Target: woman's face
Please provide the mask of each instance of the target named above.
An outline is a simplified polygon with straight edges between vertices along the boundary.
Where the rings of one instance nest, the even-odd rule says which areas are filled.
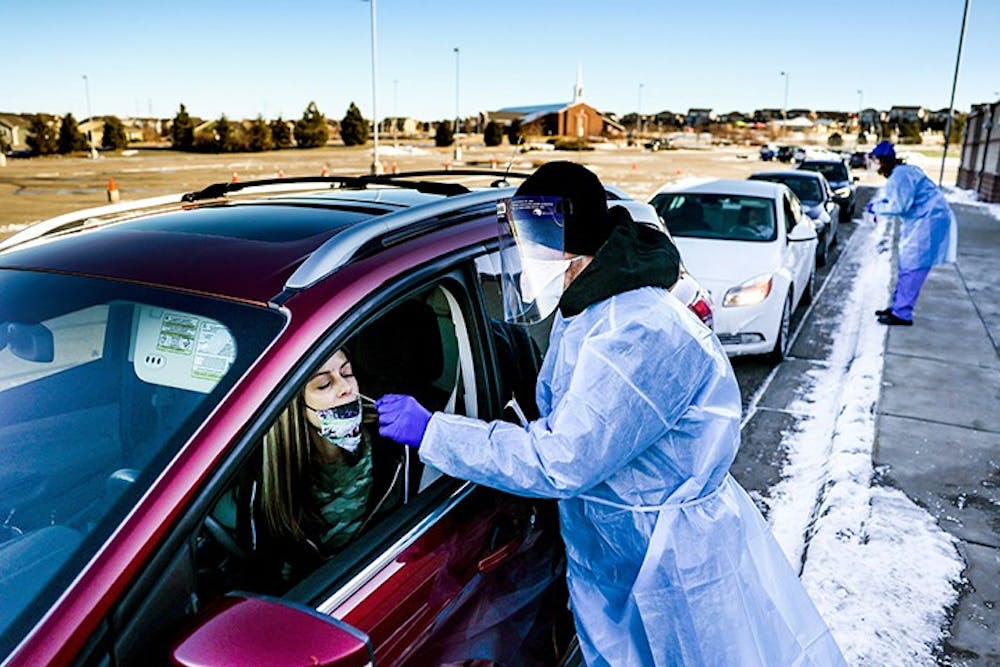
[[[314,374],[307,383],[304,392],[305,405],[313,409],[305,411],[309,422],[318,429],[320,425],[316,412],[322,410],[346,404],[357,400],[359,388],[350,363],[342,350],[338,350],[335,354],[326,361]]]

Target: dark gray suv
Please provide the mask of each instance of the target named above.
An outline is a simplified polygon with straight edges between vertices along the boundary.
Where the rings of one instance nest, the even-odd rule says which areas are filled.
[[[841,159],[832,159],[828,160],[806,160],[798,165],[798,169],[818,172],[825,176],[833,191],[835,199],[840,206],[840,221],[849,221],[854,217],[856,202],[856,184],[859,179],[850,175],[847,165]]]

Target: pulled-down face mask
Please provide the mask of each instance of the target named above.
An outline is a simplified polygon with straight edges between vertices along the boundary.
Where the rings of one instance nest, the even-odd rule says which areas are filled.
[[[315,413],[319,422],[318,432],[330,443],[350,453],[356,452],[360,446],[361,440],[362,408],[361,397],[346,404],[318,410],[306,405],[307,408]]]

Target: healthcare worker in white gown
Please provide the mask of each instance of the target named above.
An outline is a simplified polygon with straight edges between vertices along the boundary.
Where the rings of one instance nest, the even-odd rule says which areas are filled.
[[[741,397],[729,362],[714,334],[666,290],[677,279],[678,255],[671,241],[660,231],[634,221],[620,208],[609,213],[602,184],[592,172],[572,162],[553,162],[540,167],[499,210],[507,320],[522,323],[543,317],[559,304],[535,392],[540,418],[523,426],[427,411],[410,396],[388,395],[378,401],[381,435],[418,448],[422,461],[450,475],[523,496],[559,499],[561,534],[565,542],[572,609],[586,664],[619,667],[650,665],[725,665],[729,666],[844,665],[840,650],[753,502],[728,472],[740,442]]]

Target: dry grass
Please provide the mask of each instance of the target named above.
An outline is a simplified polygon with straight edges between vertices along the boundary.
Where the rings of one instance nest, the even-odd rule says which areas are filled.
[[[129,157],[117,155],[103,157],[95,161],[82,157],[56,157],[10,160],[0,170],[0,239],[33,222],[63,213],[105,204],[109,179],[114,179],[123,201],[196,190],[211,183],[232,180],[234,173],[241,180],[274,177],[280,169],[286,176],[319,175],[325,164],[331,174],[357,175],[370,171],[371,149],[328,147],[310,150],[289,150],[259,154],[204,155],[160,150],[141,150]],[[753,171],[789,167],[780,163],[759,161],[756,147],[699,147],[655,152],[634,148],[603,146],[590,152],[538,151],[514,154],[509,147],[486,148],[481,145],[463,148],[463,162],[454,166],[489,168],[495,159],[498,169],[503,169],[513,154],[513,171],[530,171],[546,161],[560,159],[581,162],[595,171],[604,182],[618,186],[636,197],[646,199],[666,182],[691,177],[744,178]],[[382,162],[388,172],[395,167],[402,171],[440,169],[452,162],[452,149],[438,149],[427,143],[396,147],[383,145]],[[876,175],[855,170],[865,184],[882,182]],[[954,175],[946,174],[945,183],[954,182]]]

